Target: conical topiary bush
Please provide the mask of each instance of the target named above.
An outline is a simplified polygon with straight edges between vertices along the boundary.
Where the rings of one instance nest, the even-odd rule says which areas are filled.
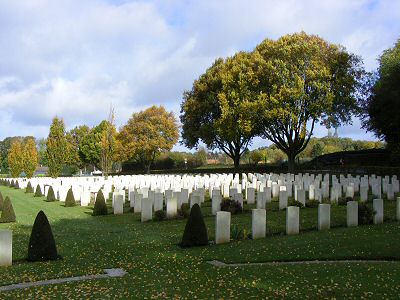
[[[17,180],[16,179],[14,186],[15,189],[19,189],[19,184]]]
[[[48,191],[46,200],[47,202],[51,202],[56,201],[56,199],[53,188],[51,187],[53,186],[50,186]]]
[[[13,188],[14,186],[14,180],[11,180],[10,185],[9,183],[9,187]]]
[[[72,188],[70,188],[67,193],[65,204],[65,207],[71,207],[76,205],[75,199],[73,193]]]
[[[27,261],[42,261],[55,260],[61,257],[58,254],[54,238],[51,227],[47,218],[43,211],[40,211],[36,217],[35,221],[33,225],[29,243]]]
[[[3,204],[3,208],[0,219],[0,223],[5,223],[16,222],[16,216],[10,199],[8,198],[10,197],[6,197]]]
[[[180,245],[182,247],[188,247],[208,245],[208,235],[207,230],[199,204],[194,204],[191,209],[189,217],[185,227],[184,233]]]
[[[30,181],[29,181],[27,185],[26,190],[25,192],[28,193],[34,193],[34,191]]]
[[[0,191],[0,211],[2,211],[4,203],[3,195],[2,195]]]
[[[43,196],[39,183],[36,188],[36,190],[34,196],[35,197],[41,197]]]
[[[107,215],[108,213],[108,211],[103,193],[101,188],[97,194],[93,211],[93,216],[103,215]]]

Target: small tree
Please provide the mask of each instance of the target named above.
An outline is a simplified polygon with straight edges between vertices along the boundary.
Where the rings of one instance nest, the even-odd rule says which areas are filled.
[[[46,154],[48,163],[49,171],[49,175],[54,178],[59,176],[68,158],[68,153],[67,149],[68,147],[65,131],[65,126],[63,120],[55,116],[50,127],[50,132],[46,144]]]
[[[53,186],[50,186],[48,191],[46,200],[47,202],[51,202],[56,201],[56,199],[54,191],[52,187]]]
[[[25,192],[28,193],[34,193],[34,191],[30,181],[29,181],[27,185],[26,190]]]
[[[182,247],[186,247],[201,246],[208,245],[208,235],[207,230],[199,204],[194,204],[192,208],[190,213],[189,218],[186,224],[185,229],[180,246]]]
[[[93,216],[103,215],[107,215],[108,213],[108,211],[103,193],[101,188],[97,194],[93,211]]]
[[[71,187],[68,191],[67,196],[66,195],[65,207],[71,207],[76,205],[75,199],[73,193],[72,188]]]
[[[41,197],[43,196],[39,183],[36,188],[36,190],[34,196],[35,197]]]
[[[60,258],[57,252],[56,244],[54,238],[51,227],[47,218],[43,211],[40,211],[37,216],[33,225],[29,243],[27,261],[42,261],[55,260]]]
[[[10,197],[6,197],[4,201],[2,213],[0,219],[0,223],[5,223],[16,222],[16,216],[10,199],[8,198]]]
[[[23,170],[23,150],[22,145],[20,140],[16,140],[11,144],[11,148],[9,149],[8,156],[8,163],[11,175],[11,176],[15,178],[20,176],[20,175]]]
[[[23,147],[23,169],[25,172],[27,178],[32,178],[36,169],[38,165],[38,152],[36,146],[35,140],[32,138],[28,138],[24,144]]]

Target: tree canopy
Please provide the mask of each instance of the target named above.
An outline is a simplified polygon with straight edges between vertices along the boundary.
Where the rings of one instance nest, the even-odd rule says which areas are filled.
[[[255,115],[257,106],[257,92],[254,88],[259,81],[254,72],[255,62],[250,53],[240,52],[225,60],[218,58],[208,70],[195,81],[191,90],[184,93],[181,109],[182,137],[183,142],[188,148],[198,147],[201,141],[210,149],[220,149],[233,159],[235,167],[238,168],[241,155],[246,150],[252,139],[257,133],[257,124]]]
[[[120,144],[120,148],[119,153],[120,157],[126,160],[136,160],[143,164],[143,165],[148,173],[152,163],[158,154],[162,152],[171,150],[174,144],[177,143],[179,136],[178,127],[176,119],[172,112],[167,112],[163,106],[153,106],[145,110],[134,114],[120,130],[118,137]]]
[[[374,132],[377,137],[386,141],[389,147],[400,152],[400,39],[392,48],[385,50],[379,59],[379,67],[377,72],[372,80],[371,93],[366,102],[363,121],[363,127]]]
[[[55,178],[59,176],[64,166],[68,159],[68,146],[65,131],[65,127],[63,119],[57,117],[53,118],[46,144],[46,153],[49,170],[48,172],[50,176]]]

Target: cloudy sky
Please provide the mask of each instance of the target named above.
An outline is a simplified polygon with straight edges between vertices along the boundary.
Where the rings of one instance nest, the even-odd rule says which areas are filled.
[[[178,115],[183,91],[191,88],[192,83],[216,58],[230,55],[239,50],[251,50],[265,38],[277,38],[285,34],[303,30],[308,33],[317,34],[331,42],[343,44],[348,50],[361,56],[367,70],[374,70],[377,66],[376,59],[383,50],[392,46],[400,36],[400,0],[302,0],[264,0],[230,1],[216,0],[188,1],[162,0],[156,1],[92,0],[0,0],[0,139],[9,136],[22,135],[47,136],[50,122],[55,115],[63,117],[68,129],[81,124],[95,125],[107,117],[110,105],[115,107],[118,126],[124,124],[132,113],[154,104],[162,104]],[[360,139],[373,139],[372,135],[360,129],[359,122],[355,120],[353,126],[339,128],[339,135]],[[327,134],[325,129],[317,128],[315,135],[320,136]],[[256,140],[253,146],[264,145],[264,141]]]

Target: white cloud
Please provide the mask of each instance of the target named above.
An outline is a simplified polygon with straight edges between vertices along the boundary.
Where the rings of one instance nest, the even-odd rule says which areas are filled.
[[[12,1],[0,0],[0,138],[12,135],[25,135],[46,136],[51,118],[55,115],[63,116],[69,128],[79,124],[94,125],[106,117],[111,103],[115,106],[119,125],[125,122],[132,112],[153,104],[162,104],[178,114],[183,91],[190,88],[192,83],[212,62],[216,57],[229,55],[239,50],[250,50],[264,38],[276,38],[284,34],[302,30],[317,34],[330,41],[342,44],[351,51],[362,56],[368,69],[375,69],[377,55],[394,43],[400,30],[400,1],[341,0],[273,1],[256,0],[252,1],[148,1],[62,0],[54,1],[46,0]],[[341,134],[359,138],[373,138],[366,134],[356,125],[340,129]],[[325,129],[317,129],[316,135],[322,134]]]

